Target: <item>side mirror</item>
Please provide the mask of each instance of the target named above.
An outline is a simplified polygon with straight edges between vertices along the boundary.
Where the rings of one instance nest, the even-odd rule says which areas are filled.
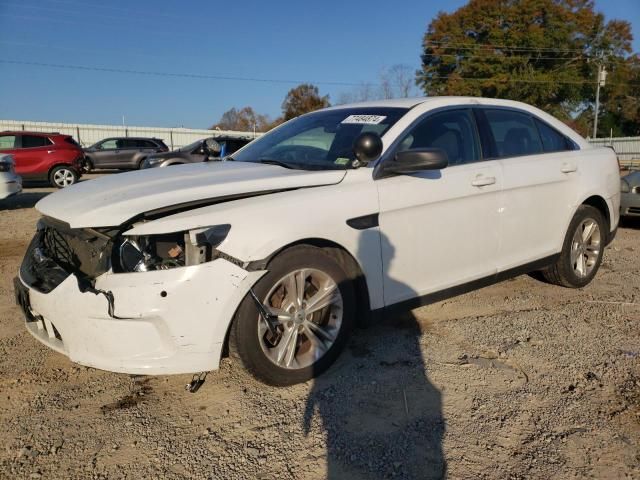
[[[399,175],[416,173],[427,170],[439,170],[448,167],[448,158],[445,150],[434,148],[420,148],[398,152],[393,160],[384,163],[384,176],[389,176],[395,174]]]
[[[376,160],[381,154],[383,147],[382,140],[378,134],[371,132],[363,132],[355,140],[353,146],[353,151],[356,158],[353,163],[354,167],[365,165],[370,162]]]

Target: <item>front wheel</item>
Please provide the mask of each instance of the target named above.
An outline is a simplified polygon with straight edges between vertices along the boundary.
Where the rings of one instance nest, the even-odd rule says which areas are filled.
[[[578,209],[571,222],[565,238],[562,251],[556,263],[542,272],[545,279],[551,283],[571,288],[578,288],[586,286],[595,276],[603,259],[603,250],[606,243],[606,223],[602,214],[598,209],[587,205],[581,205]]]
[[[245,297],[238,310],[231,328],[229,340],[231,353],[239,358],[246,369],[262,382],[277,386],[286,386],[306,381],[321,374],[334,362],[345,345],[352,329],[356,306],[353,284],[342,266],[326,251],[312,246],[298,246],[287,250],[277,256],[269,263],[268,272],[253,288],[256,297],[273,316],[272,330],[260,315],[255,300],[250,294]]]
[[[49,177],[50,184],[56,188],[64,188],[76,183],[78,179],[78,175],[75,170],[67,166],[61,165],[63,166],[57,166],[51,170]]]

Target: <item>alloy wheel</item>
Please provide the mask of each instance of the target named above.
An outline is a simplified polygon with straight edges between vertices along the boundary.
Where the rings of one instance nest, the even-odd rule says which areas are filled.
[[[68,169],[63,168],[57,170],[53,175],[53,179],[56,185],[60,187],[65,187],[71,185],[75,182],[75,176],[73,172]]]
[[[343,319],[343,299],[337,284],[327,273],[316,269],[298,269],[282,277],[269,291],[263,301],[264,306],[274,315],[278,315],[275,324],[275,335],[271,333],[264,321],[259,318],[258,334],[262,350],[270,361],[279,367],[289,369],[300,369],[315,364],[332,347],[338,337]]]
[[[588,277],[596,266],[601,252],[601,233],[597,222],[590,218],[585,218],[578,226],[573,237],[571,247],[571,264],[576,275],[581,278]]]

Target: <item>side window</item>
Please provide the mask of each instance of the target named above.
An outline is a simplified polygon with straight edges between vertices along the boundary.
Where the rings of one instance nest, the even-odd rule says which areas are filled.
[[[117,148],[117,143],[116,139],[110,139],[105,141],[100,144],[100,149],[103,150],[113,150]]]
[[[486,109],[484,112],[497,149],[497,157],[508,157],[541,153],[543,151],[538,132],[531,117],[526,114],[514,111],[498,109]]]
[[[22,135],[22,148],[31,148],[42,147],[48,145],[52,143],[48,138],[42,136],[28,135]]]
[[[566,137],[545,123],[535,118],[535,123],[539,131],[543,146],[544,152],[554,152],[572,150]]]
[[[16,136],[12,135],[1,135],[0,138],[0,149],[14,149],[16,145]]]
[[[423,120],[408,133],[401,142],[398,151],[422,148],[438,148],[444,150],[447,154],[450,166],[479,161],[480,153],[473,117],[469,110],[453,110],[434,114],[429,116]]]
[[[154,142],[147,140],[139,140],[138,143],[140,148],[151,149],[153,149],[158,148],[158,144],[157,146]]]

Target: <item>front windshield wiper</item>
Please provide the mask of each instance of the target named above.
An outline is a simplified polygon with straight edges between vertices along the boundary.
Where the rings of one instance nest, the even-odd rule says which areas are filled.
[[[266,164],[275,165],[290,169],[293,169],[298,168],[292,164],[287,163],[279,160],[266,158],[262,158],[258,160],[258,163]]]

